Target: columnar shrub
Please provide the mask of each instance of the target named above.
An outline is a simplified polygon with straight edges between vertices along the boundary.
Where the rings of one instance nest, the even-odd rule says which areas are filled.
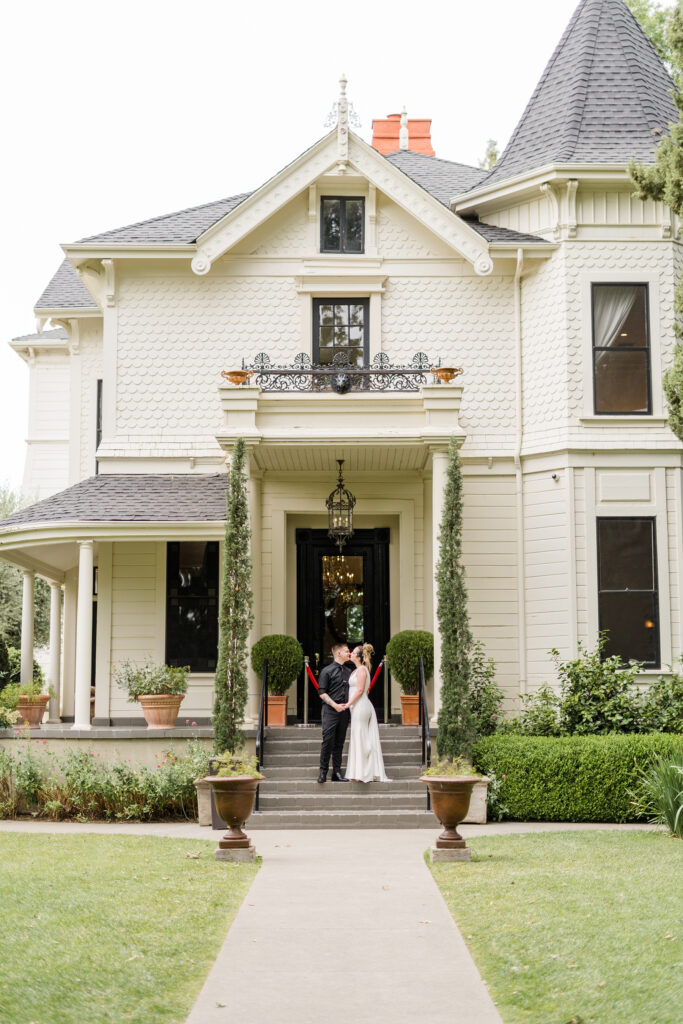
[[[247,643],[249,630],[253,621],[251,579],[250,534],[245,470],[246,450],[244,440],[239,437],[233,450],[226,497],[227,512],[223,556],[223,576],[219,625],[218,659],[215,680],[215,698],[213,714],[214,739],[216,752],[236,751],[244,745],[244,736],[241,729],[248,695],[247,660]]]

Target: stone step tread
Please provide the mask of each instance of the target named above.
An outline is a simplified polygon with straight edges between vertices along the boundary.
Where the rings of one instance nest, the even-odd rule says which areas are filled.
[[[353,810],[340,811],[288,811],[284,812],[270,811],[255,812],[250,818],[246,827],[247,832],[269,829],[288,828],[292,829],[369,828],[429,828],[435,831],[440,831],[439,824],[431,811],[408,810],[402,811],[388,811],[376,810],[364,812]]]
[[[289,751],[310,750],[320,750],[321,740],[301,739],[288,739],[267,737],[264,750],[282,753]],[[417,751],[421,750],[421,743],[419,739],[395,738],[381,738],[382,750],[396,750]],[[348,748],[349,740],[348,735],[344,746]]]
[[[415,779],[392,779],[391,784],[376,782],[366,783],[349,783],[348,787],[354,792],[367,793],[384,793],[390,785],[392,794],[413,795],[417,793],[424,794],[426,790],[424,784]],[[269,779],[261,784],[260,789],[261,793],[288,793],[293,794],[318,793],[324,787],[315,780],[310,778],[304,779]],[[331,784],[328,778],[327,787],[336,786],[339,784]]]
[[[286,811],[323,810],[355,810],[362,812],[373,810],[401,811],[406,810],[421,810],[426,808],[426,793],[410,795],[354,794],[338,793],[304,794],[289,795],[281,794],[264,794],[260,796],[260,810]]]
[[[309,782],[317,780],[318,765],[303,765],[299,763],[284,766],[272,765],[268,767],[264,765],[263,772],[267,779],[275,781],[290,781]],[[392,779],[411,780],[417,780],[422,772],[421,765],[417,764],[409,765],[387,765],[387,772]],[[328,777],[327,785],[337,785],[330,782]]]
[[[264,770],[270,766],[277,767],[284,767],[296,765],[305,766],[313,766],[319,764],[320,751],[289,753],[285,754],[265,752],[263,759]],[[407,755],[400,752],[394,753],[385,751],[383,758],[385,764],[419,765],[421,762],[419,754],[415,755]]]
[[[321,736],[321,726],[317,724],[306,726],[266,727],[267,736],[284,737],[290,737]],[[420,736],[420,726],[412,726],[387,725],[380,723],[379,728],[380,734],[383,738],[387,736]]]

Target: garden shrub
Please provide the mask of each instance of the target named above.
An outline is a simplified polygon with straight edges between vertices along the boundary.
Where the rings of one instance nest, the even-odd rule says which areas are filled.
[[[264,636],[253,645],[251,652],[251,662],[254,672],[261,678],[265,661],[268,660],[268,693],[275,696],[284,696],[303,668],[304,660],[303,650],[298,640],[286,634],[270,634]]]
[[[518,717],[506,720],[501,725],[501,731],[510,734],[519,734],[533,736],[557,736],[562,734],[562,728],[560,722],[560,699],[550,685],[546,683],[533,693],[521,696],[521,711]]]
[[[470,700],[477,736],[487,736],[496,732],[503,718],[501,707],[504,695],[495,680],[495,660],[486,657],[484,646],[481,641],[475,640],[470,653]]]
[[[560,720],[562,731],[569,735],[603,734],[613,732],[630,733],[639,731],[641,714],[639,694],[635,684],[637,675],[642,668],[642,663],[631,661],[626,668],[618,655],[602,658],[607,641],[606,632],[600,632],[596,646],[591,652],[579,645],[579,657],[562,663],[558,650],[554,649],[550,652],[555,663],[561,685]]]
[[[434,661],[434,638],[432,633],[424,630],[404,630],[391,637],[386,647],[387,662],[392,675],[406,695],[419,693],[419,657],[423,659],[425,682],[433,675]]]
[[[674,666],[669,666],[671,674],[670,678],[660,676],[648,689],[643,696],[642,719],[643,730],[647,731],[683,733],[683,675],[675,671]],[[679,661],[683,664],[683,656]]]
[[[683,839],[683,751],[674,757],[663,757],[658,754],[640,774],[638,786],[633,795],[635,807],[653,823],[665,826],[671,836]]]
[[[177,818],[196,819],[197,805],[194,780],[208,775],[210,753],[195,740],[188,741],[184,751],[170,750],[161,755],[156,767],[134,766],[121,760],[106,763],[87,750],[73,749],[62,755],[41,752],[39,741],[20,741],[15,751],[0,747],[0,817],[13,817],[20,813],[31,812],[53,820],[71,819],[84,820],[159,820]]]
[[[669,734],[542,737],[496,735],[480,739],[473,748],[474,767],[486,774],[493,772],[500,782],[499,803],[506,807],[508,818],[515,820],[619,822],[642,820],[643,814],[633,803],[632,792],[636,789],[641,774],[658,754],[667,759],[679,759],[683,753],[683,738]]]
[[[21,650],[12,646],[8,646],[7,650],[9,666],[9,676],[5,683],[20,683],[21,661]],[[34,658],[33,663],[33,681],[42,685],[45,681],[44,674],[38,662]]]

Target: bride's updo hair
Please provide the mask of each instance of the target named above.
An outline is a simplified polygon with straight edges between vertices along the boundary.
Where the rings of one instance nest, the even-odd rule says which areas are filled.
[[[374,653],[374,647],[369,643],[364,643],[361,648],[361,659],[362,663],[366,668],[369,674],[370,673],[372,666],[371,658]]]

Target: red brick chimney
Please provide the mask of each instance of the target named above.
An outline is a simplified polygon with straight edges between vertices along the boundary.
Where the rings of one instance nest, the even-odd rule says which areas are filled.
[[[372,146],[379,152],[384,155],[404,149],[432,156],[436,155],[431,142],[431,119],[406,119],[407,129],[407,144],[401,144],[401,114],[393,114],[382,120],[372,120],[373,131]]]

